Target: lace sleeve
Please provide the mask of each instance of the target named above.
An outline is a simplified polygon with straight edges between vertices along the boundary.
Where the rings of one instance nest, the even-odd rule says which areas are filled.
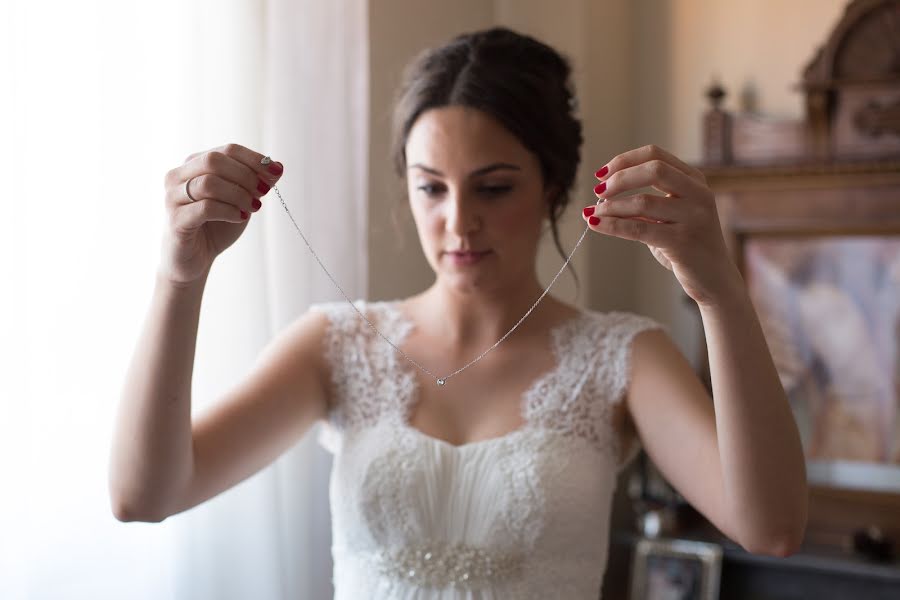
[[[328,416],[324,420],[316,438],[321,446],[333,453],[339,452],[349,429],[372,425],[385,415],[396,413],[396,404],[386,400],[402,398],[410,378],[398,377],[392,368],[393,350],[374,335],[365,319],[359,318],[361,312],[391,339],[401,339],[406,330],[399,320],[394,317],[385,302],[369,302],[358,298],[354,303],[355,309],[344,301],[311,304],[310,309],[325,312],[329,322],[323,343],[324,358],[331,372]]]
[[[360,357],[359,352],[348,352],[355,342],[353,329],[356,323],[352,318],[357,314],[344,302],[323,302],[309,305],[309,310],[315,310],[326,314],[329,322],[323,342],[323,351],[325,360],[331,372],[331,384],[332,395],[327,418],[322,421],[316,435],[317,442],[331,454],[339,453],[342,442],[343,424],[342,414],[346,399],[346,376],[348,367],[347,362]]]
[[[374,426],[381,418],[396,418],[401,412],[400,400],[408,396],[410,387],[415,385],[415,377],[399,372],[394,365],[394,350],[373,332],[369,322],[388,338],[399,343],[412,327],[387,301],[372,302],[358,298],[351,307],[347,302],[331,302],[311,305],[310,309],[327,313],[329,323],[324,342],[324,357],[331,371],[331,381],[328,414],[317,436],[318,443],[329,452],[338,453],[347,435],[366,427]]]
[[[613,407],[620,405],[625,399],[631,382],[632,368],[632,350],[634,337],[640,332],[657,328],[669,334],[668,328],[650,317],[626,312],[614,312],[608,314],[611,321],[608,326],[606,337],[606,356],[610,368],[604,370],[608,374],[609,398]],[[627,428],[617,454],[617,470],[620,472],[628,466],[638,453],[641,447],[641,442],[634,428]]]

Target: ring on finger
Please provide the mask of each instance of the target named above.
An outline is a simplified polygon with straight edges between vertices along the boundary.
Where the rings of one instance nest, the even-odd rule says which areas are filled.
[[[195,202],[198,200],[191,196],[189,189],[189,185],[193,178],[189,178],[184,184],[184,191],[186,195],[190,200],[191,202]]]

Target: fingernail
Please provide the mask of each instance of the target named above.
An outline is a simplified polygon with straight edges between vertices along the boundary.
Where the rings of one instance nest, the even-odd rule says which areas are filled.
[[[601,221],[601,219],[595,216],[591,216],[589,220],[590,225],[594,226],[598,225]]]
[[[261,206],[261,203],[259,199],[254,198],[252,203],[252,207],[254,211],[258,211]]]
[[[605,176],[609,171],[609,169],[608,165],[607,165],[598,170],[595,174],[595,177],[598,178]]]
[[[271,163],[268,168],[269,172],[275,175],[281,175],[283,171],[283,165],[279,162],[276,161]]]
[[[261,180],[258,180],[258,184],[257,189],[262,195],[264,195],[270,190],[270,186]]]
[[[595,206],[588,206],[583,209],[583,213],[585,217],[588,217],[594,214],[595,210]]]
[[[594,187],[594,193],[598,195],[602,193],[606,190],[606,182],[603,182]]]
[[[240,213],[241,213],[241,217],[243,220],[247,220],[249,217],[249,213],[248,213],[245,211],[241,210]]]

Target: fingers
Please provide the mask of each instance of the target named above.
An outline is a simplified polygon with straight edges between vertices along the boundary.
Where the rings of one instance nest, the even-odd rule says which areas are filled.
[[[676,197],[685,197],[702,194],[709,191],[706,186],[680,169],[662,159],[652,159],[632,166],[627,166],[614,170],[610,165],[610,173],[606,176],[606,180],[595,188],[595,194],[607,198],[612,198],[629,191],[646,187],[651,187],[657,190]]]
[[[190,180],[190,193],[198,202],[208,198],[228,203],[248,212],[257,211],[261,205],[257,199],[267,193],[280,177],[283,170],[281,163],[273,162],[267,165],[261,164],[263,155],[238,144],[227,144],[210,150],[192,154],[188,156],[185,163],[167,174],[166,182],[171,201],[178,206],[192,202],[184,190],[184,183]]]
[[[196,204],[209,200],[223,203],[247,212],[254,212],[258,209],[252,204],[256,197],[248,193],[243,187],[221,177],[215,174],[207,173],[201,173],[190,179],[190,194],[197,202],[192,201],[188,198],[182,185],[177,194],[182,197],[184,201],[179,201],[179,205]]]
[[[636,194],[634,195],[612,199],[600,203],[593,214],[599,217],[644,217],[656,221],[671,222],[683,222],[691,217],[684,212],[694,210],[694,206],[690,203],[678,202],[682,199],[671,197],[665,197],[652,194]]]
[[[186,158],[185,163],[190,162],[199,156],[214,152],[218,152],[226,155],[243,164],[253,171],[264,181],[270,184],[279,178],[283,172],[283,166],[280,162],[274,161],[268,165],[261,164],[264,155],[236,143],[231,143],[200,152],[191,154]]]
[[[246,161],[253,160],[247,153],[258,154],[235,144],[230,144],[218,149],[209,151],[196,156],[180,168],[179,178],[182,183],[193,177],[197,177],[203,174],[212,174],[231,182],[243,188],[245,195],[244,205],[248,206],[252,198],[264,195],[271,186],[266,179],[272,179],[272,174],[263,175],[264,165],[248,165]],[[194,193],[194,180],[191,184],[191,195],[199,199],[198,195]],[[231,201],[229,197],[221,197],[220,200]],[[186,202],[190,200],[185,197]]]
[[[656,223],[650,220],[639,217],[634,218],[605,216],[599,217],[595,215],[583,215],[584,219],[588,221],[589,228],[599,233],[603,233],[630,240],[640,241],[653,246],[666,247],[673,237],[674,229],[681,226],[676,223]]]
[[[659,260],[669,268],[695,261],[698,255],[716,254],[723,245],[714,196],[701,172],[661,149],[652,145],[626,152],[617,156],[595,174],[601,181],[594,194],[607,200],[584,208],[583,217],[588,223],[588,227],[596,232],[641,242],[649,246]],[[665,196],[648,193],[632,193],[648,186],[662,192]],[[657,253],[663,250],[667,253],[662,259]]]
[[[231,204],[213,199],[208,199],[181,206],[178,210],[170,211],[170,215],[173,231],[184,233],[195,231],[209,221],[224,221],[234,223],[243,223],[249,219],[249,213]],[[194,194],[192,185],[192,195]]]
[[[615,157],[604,166],[608,170],[600,176],[602,169],[598,172],[598,178],[610,177],[616,172],[645,163],[656,160],[664,162],[695,180],[702,185],[706,185],[706,178],[700,170],[684,162],[669,152],[655,145],[650,144],[636,149],[630,150]]]

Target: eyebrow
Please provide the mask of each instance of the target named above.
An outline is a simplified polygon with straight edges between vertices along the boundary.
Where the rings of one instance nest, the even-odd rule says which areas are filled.
[[[494,163],[480,168],[473,171],[469,174],[469,178],[475,177],[481,175],[497,170],[506,169],[521,171],[521,168],[515,165],[501,162],[502,163]],[[442,177],[445,175],[437,170],[418,163],[408,166],[408,169],[418,168],[433,175]]]

